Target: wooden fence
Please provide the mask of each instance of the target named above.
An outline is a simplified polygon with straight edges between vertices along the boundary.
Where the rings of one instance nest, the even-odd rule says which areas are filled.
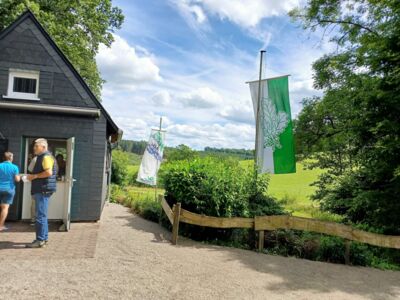
[[[175,204],[171,210],[163,195],[160,196],[161,205],[164,211],[172,225],[172,244],[176,244],[178,239],[179,223],[181,222],[200,226],[218,228],[254,228],[258,233],[259,239],[257,248],[261,251],[264,247],[264,236],[266,230],[289,229],[301,230],[325,234],[340,237],[346,239],[345,244],[346,249],[345,254],[346,263],[349,263],[350,247],[351,241],[355,241],[382,247],[400,249],[400,236],[392,236],[373,233],[355,229],[349,226],[333,222],[322,221],[313,219],[297,217],[285,215],[267,216],[263,216],[252,218],[243,218],[239,217],[225,218],[212,217],[193,213],[182,208],[180,203]]]

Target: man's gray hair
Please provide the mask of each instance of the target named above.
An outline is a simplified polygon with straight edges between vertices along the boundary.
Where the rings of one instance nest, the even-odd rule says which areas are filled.
[[[13,153],[11,152],[5,152],[4,155],[4,159],[7,161],[12,161],[13,159]]]
[[[40,138],[35,140],[35,144],[38,144],[43,146],[47,149],[48,148],[48,144],[47,140],[43,138]]]

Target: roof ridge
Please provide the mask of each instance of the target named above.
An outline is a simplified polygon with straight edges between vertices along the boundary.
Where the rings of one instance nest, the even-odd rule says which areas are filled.
[[[74,75],[93,101],[98,108],[103,112],[107,120],[118,134],[121,131],[101,103],[93,93],[85,81],[69,60],[51,37],[44,28],[30,9],[26,9],[26,11],[20,15],[17,19],[0,32],[0,39],[4,38],[7,35],[16,27],[28,18],[30,18],[53,48],[56,52],[61,58]]]

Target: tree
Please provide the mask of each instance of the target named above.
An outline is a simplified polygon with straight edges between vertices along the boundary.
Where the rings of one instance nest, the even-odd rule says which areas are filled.
[[[400,0],[362,0],[358,1],[346,0],[310,0],[304,8],[295,10],[290,13],[294,19],[302,22],[305,29],[314,30],[322,28],[325,33],[332,32],[332,40],[337,46],[336,51],[322,57],[314,63],[314,86],[324,91],[324,97],[307,103],[299,116],[297,132],[302,131],[303,142],[309,144],[309,155],[317,159],[313,166],[325,167],[327,171],[316,184],[319,188],[314,198],[321,202],[322,209],[344,215],[349,221],[365,224],[379,229],[387,233],[400,234],[400,205],[399,201],[400,187],[400,26]],[[315,146],[320,147],[320,152],[312,152]]]
[[[198,157],[198,153],[194,150],[192,150],[189,146],[182,144],[180,145],[179,145],[175,148],[171,148],[165,149],[165,156],[168,161],[189,160],[191,160],[197,157]]]
[[[96,96],[99,98],[103,81],[98,70],[95,59],[100,43],[109,47],[113,41],[112,31],[121,27],[124,17],[121,10],[117,7],[112,7],[112,0],[75,0],[67,1],[59,0],[55,1],[47,0],[4,0],[0,2],[0,30],[12,23],[15,19],[27,9],[30,9],[35,15],[43,26],[84,79]]]

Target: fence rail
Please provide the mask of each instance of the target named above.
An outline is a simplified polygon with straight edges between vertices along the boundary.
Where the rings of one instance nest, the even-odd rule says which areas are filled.
[[[171,224],[173,224],[173,218],[174,220],[173,213],[173,212],[163,196],[161,195],[159,195],[159,199],[161,199],[161,205],[163,209]]]
[[[186,210],[185,209],[181,209],[180,221],[186,223],[194,225],[209,227],[218,228],[254,228],[254,218],[244,218],[238,217],[226,218],[212,217],[204,215],[200,215]]]
[[[346,239],[345,244],[346,248],[345,255],[345,261],[349,264],[350,248],[351,240],[381,247],[400,249],[400,236],[392,236],[373,233],[355,229],[350,226],[337,223],[312,219],[284,215],[268,216],[261,216],[253,218],[243,218],[239,217],[223,218],[213,217],[194,213],[181,208],[181,204],[178,203],[171,209],[164,197],[160,194],[160,201],[163,209],[173,227],[172,232],[172,243],[176,244],[178,239],[179,223],[181,222],[200,226],[218,228],[252,228],[259,233],[258,249],[261,251],[264,247],[265,230],[288,229],[301,230],[325,234],[340,237]]]
[[[255,224],[254,229],[257,231],[283,229],[290,229],[301,230],[325,234],[340,237],[349,240],[365,243],[376,246],[400,249],[400,236],[394,236],[378,234],[355,229],[350,226],[337,223],[305,218],[290,216],[280,215],[278,216],[267,216],[255,217]]]

